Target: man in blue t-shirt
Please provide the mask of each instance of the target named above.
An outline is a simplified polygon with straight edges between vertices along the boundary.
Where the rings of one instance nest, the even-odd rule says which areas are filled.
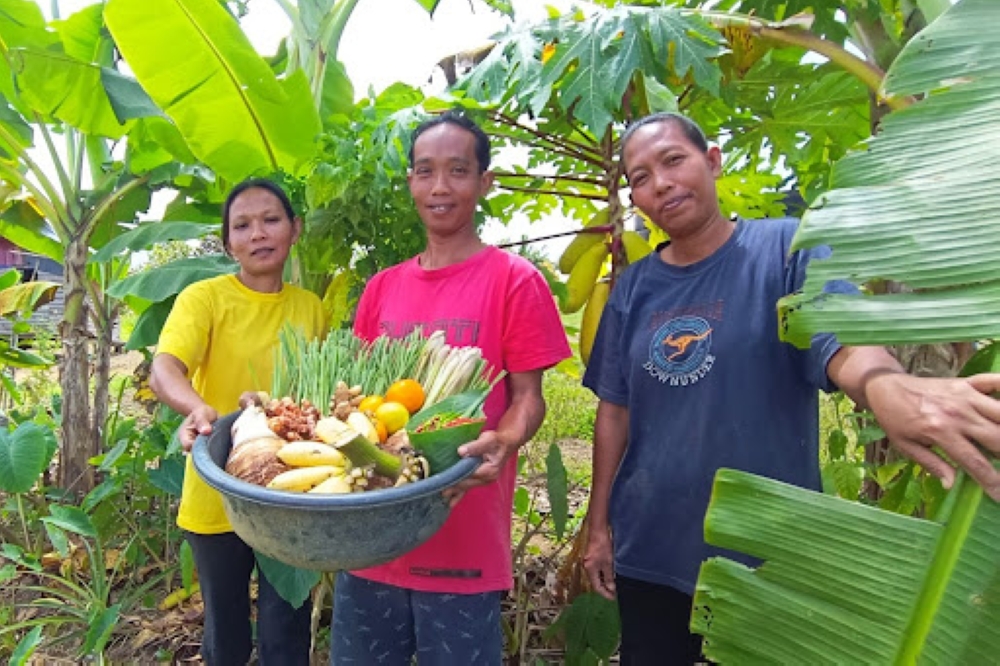
[[[995,499],[1000,498],[1000,477],[972,441],[1000,453],[1000,404],[986,395],[1000,388],[1000,374],[963,379],[925,379],[907,375],[891,355],[879,347],[841,347],[831,335],[816,335],[809,349],[799,350],[778,340],[776,300],[802,287],[806,264],[826,250],[789,254],[795,220],[728,221],[720,212],[714,180],[721,174],[721,155],[692,121],[677,114],[657,114],[634,123],[622,138],[622,157],[634,203],[672,239],[622,274],[605,309],[583,383],[599,396],[585,566],[597,592],[618,599],[622,622],[621,664],[693,663],[700,657],[700,639],[688,630],[693,589],[701,561],[720,552],[705,545],[702,526],[715,473],[721,466],[738,469],[818,490],[818,389],[844,391],[855,401],[872,409],[889,438],[901,451],[950,484],[955,471],[927,448],[935,443],[978,480]]]

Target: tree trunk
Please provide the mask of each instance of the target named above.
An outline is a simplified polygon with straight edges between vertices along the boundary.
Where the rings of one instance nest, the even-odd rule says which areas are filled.
[[[110,359],[114,342],[114,323],[118,317],[119,309],[119,304],[112,305],[111,299],[104,299],[103,302],[93,304],[92,310],[95,314],[95,320],[94,325],[97,332],[94,373],[95,388],[92,416],[92,429],[97,439],[97,447],[99,453],[104,439],[104,429],[108,416],[110,404]]]
[[[94,474],[88,460],[98,453],[98,441],[91,423],[89,392],[89,335],[87,329],[86,270],[87,244],[80,239],[73,239],[67,247],[64,268],[65,309],[60,327],[63,349],[63,357],[60,364],[60,383],[62,390],[62,435],[60,445],[59,486],[81,496],[94,487]]]

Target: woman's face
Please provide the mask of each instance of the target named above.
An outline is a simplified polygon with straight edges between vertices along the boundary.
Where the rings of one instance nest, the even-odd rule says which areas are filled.
[[[281,202],[275,195],[263,188],[252,187],[240,193],[230,205],[228,222],[229,230],[228,251],[241,266],[241,272],[250,276],[280,276],[292,245],[297,240],[301,230],[301,224],[298,218],[290,219]]]
[[[715,184],[715,180],[721,173],[721,154],[715,146],[704,153],[687,138],[680,126],[673,122],[656,122],[639,128],[631,137],[624,150],[626,173],[631,190],[632,202],[676,242],[696,233],[706,225],[721,218]]]

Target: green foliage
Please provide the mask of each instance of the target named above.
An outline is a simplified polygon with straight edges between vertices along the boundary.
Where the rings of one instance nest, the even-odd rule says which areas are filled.
[[[46,469],[56,450],[56,440],[52,430],[28,421],[19,425],[12,433],[0,432],[0,491],[17,494],[25,493],[32,489],[42,472]]]
[[[621,630],[617,604],[593,592],[588,592],[578,596],[570,606],[546,632],[547,637],[560,637],[565,644],[565,663],[569,666],[608,664],[617,649]]]
[[[692,629],[706,636],[705,655],[717,663],[785,662],[808,663],[971,663],[989,661],[1000,649],[997,633],[989,629],[1000,620],[999,579],[1000,554],[995,547],[995,534],[1000,525],[1000,504],[988,500],[976,484],[964,478],[957,482],[946,507],[932,520],[918,520],[808,491],[734,470],[719,470],[706,520],[706,542],[720,547],[739,550],[766,561],[756,570],[717,557],[703,564],[696,591]]]
[[[232,16],[215,0],[113,0],[106,5],[105,18],[115,42],[146,91],[175,122],[195,155],[214,171],[232,182],[253,174],[271,173],[282,169],[292,174],[303,171],[312,153],[313,139],[321,127],[305,74],[299,71],[282,80],[276,78],[265,61],[256,53]]]
[[[1000,4],[986,0],[963,0],[906,45],[888,72],[884,85],[886,96],[927,95],[904,110],[892,113],[883,120],[881,133],[870,141],[866,151],[850,155],[837,164],[833,189],[804,217],[793,249],[825,244],[833,249],[831,258],[810,265],[802,294],[781,300],[782,337],[803,346],[815,331],[834,331],[843,344],[893,344],[990,339],[1000,335],[997,323],[998,259],[992,221],[1000,215],[997,198],[991,194],[1000,182],[1000,169],[994,156],[1000,146],[1000,122],[997,107],[1000,91],[1000,45],[980,28],[1000,19]],[[821,287],[830,279],[847,279],[857,284],[890,280],[904,285],[915,293],[849,296],[821,294]],[[877,261],[872,260],[871,248],[879,248]],[[927,151],[931,144],[941,150]]]
[[[597,400],[591,392],[580,384],[579,379],[562,372],[550,371],[543,378],[543,394],[546,401],[547,409],[545,420],[534,437],[535,442],[556,443],[566,439],[575,439],[590,442],[593,437],[593,430]]]
[[[303,267],[303,283],[318,293],[325,292],[327,276],[341,268],[350,267],[360,276],[369,276],[382,269],[411,257],[422,249],[425,241],[423,228],[405,184],[406,162],[410,131],[426,116],[414,106],[424,100],[420,91],[397,83],[377,97],[363,100],[356,105],[349,116],[338,116],[320,140],[318,163],[306,181],[306,196],[309,212],[306,218],[306,229],[297,251]]]

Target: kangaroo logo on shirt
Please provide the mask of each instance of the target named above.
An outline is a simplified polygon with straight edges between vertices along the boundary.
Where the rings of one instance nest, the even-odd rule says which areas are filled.
[[[708,374],[716,358],[711,353],[712,327],[704,318],[693,316],[681,316],[669,320],[658,328],[653,335],[650,344],[649,359],[643,366],[655,379],[673,386],[687,386],[695,383]]]

